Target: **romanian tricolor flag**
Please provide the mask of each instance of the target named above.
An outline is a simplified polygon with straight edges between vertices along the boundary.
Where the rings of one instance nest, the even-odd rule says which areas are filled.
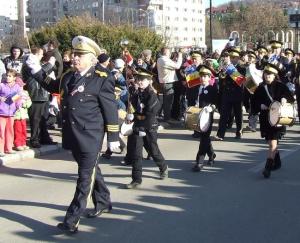
[[[237,71],[236,67],[232,64],[230,64],[227,68],[226,72],[237,85],[240,86],[244,83],[246,79],[245,76],[244,76]]]
[[[185,75],[188,88],[192,88],[193,87],[201,84],[200,76],[198,71],[197,71],[195,66],[193,65],[189,65],[185,70]]]

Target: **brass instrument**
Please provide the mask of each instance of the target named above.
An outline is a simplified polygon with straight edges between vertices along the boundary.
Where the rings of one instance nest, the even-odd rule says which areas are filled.
[[[123,47],[127,47],[129,43],[130,42],[126,39],[122,39],[120,42],[120,46]]]

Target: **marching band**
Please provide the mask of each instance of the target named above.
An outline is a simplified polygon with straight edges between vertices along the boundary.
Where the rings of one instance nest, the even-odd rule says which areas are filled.
[[[138,61],[134,60],[127,48],[128,41],[122,41],[121,46],[125,48],[121,57],[111,61],[107,53],[102,52],[97,44],[89,38],[78,36],[73,39],[74,57],[74,66],[66,72],[58,82],[49,79],[48,74],[51,70],[52,58],[44,69],[38,64],[27,61],[27,66],[37,81],[47,90],[61,93],[63,109],[63,146],[71,151],[79,167],[79,178],[73,201],[67,211],[64,221],[57,226],[62,230],[73,233],[77,231],[80,218],[87,204],[88,197],[92,194],[95,209],[88,217],[95,217],[112,209],[109,191],[97,166],[104,130],[108,135],[108,148],[103,157],[109,159],[113,152],[123,150],[125,146],[121,136],[128,136],[127,145],[127,153],[124,164],[132,166],[132,181],[125,185],[125,189],[134,189],[142,185],[142,151],[144,147],[159,169],[159,179],[168,179],[168,166],[157,142],[159,125],[170,126],[176,122],[184,122],[186,128],[194,131],[193,138],[199,138],[199,146],[192,171],[199,172],[205,164],[213,165],[216,157],[211,137],[214,120],[214,115],[217,111],[220,115],[216,136],[212,137],[214,141],[223,141],[227,130],[235,119],[236,126],[235,139],[243,139],[243,117],[244,109],[249,113],[249,130],[255,133],[259,119],[261,137],[265,139],[268,144],[265,167],[262,173],[265,178],[269,178],[272,170],[278,170],[281,166],[281,160],[277,142],[286,134],[286,126],[294,125],[300,102],[300,63],[292,49],[282,50],[283,44],[276,40],[270,42],[270,49],[260,45],[256,50],[248,50],[244,53],[236,46],[226,48],[218,58],[216,54],[210,56],[198,50],[188,51],[180,50],[172,55],[169,48],[165,47],[155,63],[150,50],[142,51]],[[91,112],[91,108],[99,113],[97,119]],[[96,121],[92,122],[87,120],[88,116]],[[174,110],[183,111],[173,115]],[[83,59],[88,63],[83,67]],[[78,72],[80,77],[79,82],[76,77]],[[95,67],[97,56],[99,61]],[[85,110],[77,109],[84,106]],[[204,162],[207,154],[208,160]]]

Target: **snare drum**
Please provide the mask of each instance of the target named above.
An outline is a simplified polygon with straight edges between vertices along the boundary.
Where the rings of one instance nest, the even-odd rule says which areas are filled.
[[[196,107],[194,106],[190,106],[192,107],[188,107],[185,113],[185,125],[188,130],[191,130],[201,132],[206,132],[208,129],[210,125],[211,119],[209,112],[208,113],[205,109]]]
[[[269,122],[271,126],[275,126],[284,125],[292,126],[294,124],[296,117],[296,112],[295,107],[293,104],[287,103],[285,105],[281,105],[281,103],[277,101],[272,102],[269,109]]]

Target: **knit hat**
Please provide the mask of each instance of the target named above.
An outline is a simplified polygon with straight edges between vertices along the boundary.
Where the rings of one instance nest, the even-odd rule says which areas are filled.
[[[98,58],[99,63],[103,63],[107,61],[107,59],[108,61],[110,57],[106,54],[104,53],[103,53],[99,55]]]

